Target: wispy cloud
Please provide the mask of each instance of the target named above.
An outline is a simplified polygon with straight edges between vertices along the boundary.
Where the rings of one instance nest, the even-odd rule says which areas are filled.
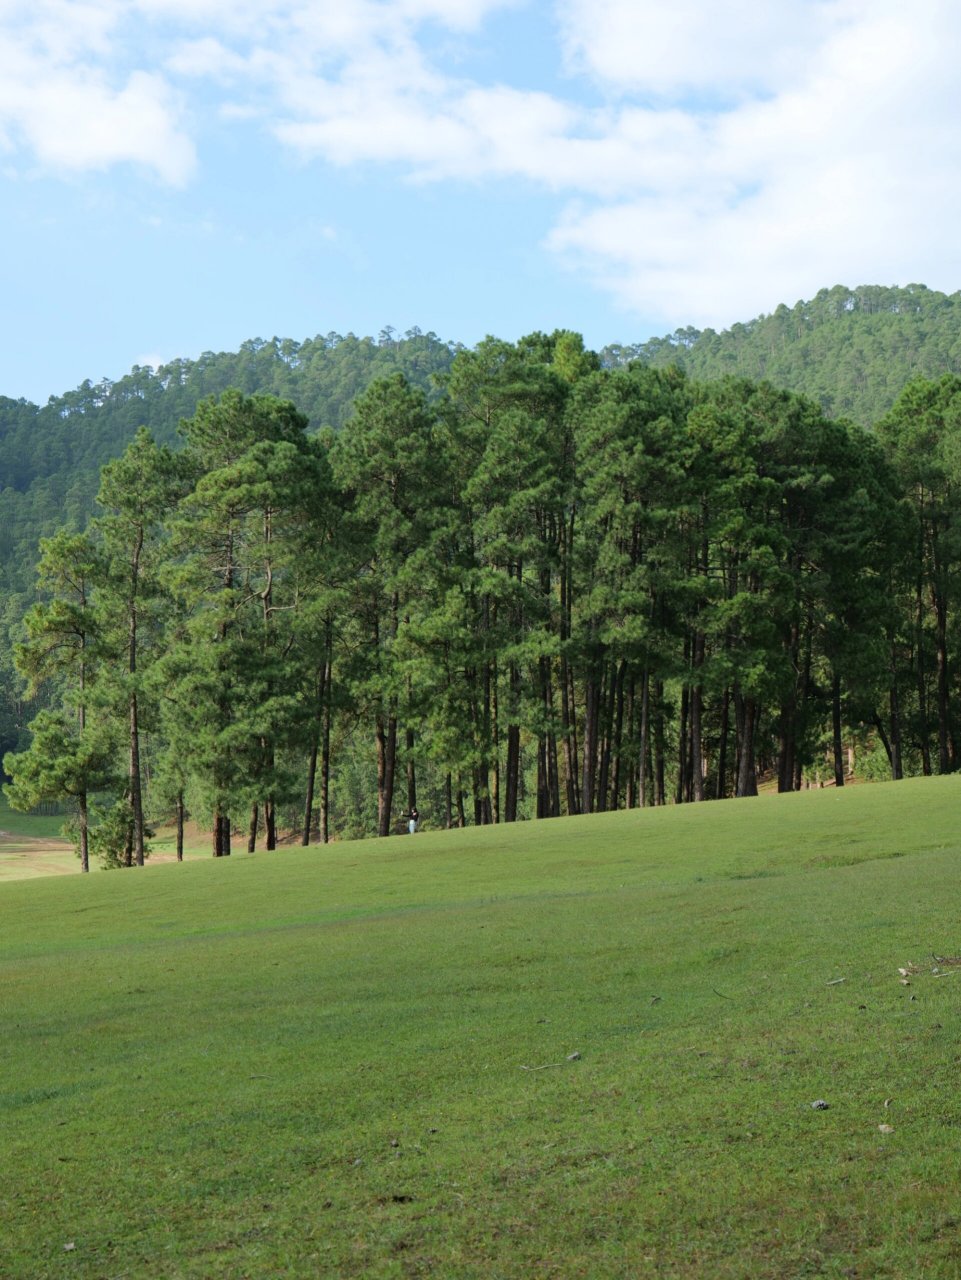
[[[308,163],[390,166],[414,182],[524,181],[559,198],[553,225],[543,227],[544,244],[566,268],[585,273],[629,311],[651,318],[716,324],[837,281],[957,278],[961,262],[953,225],[961,191],[955,56],[961,37],[961,10],[943,0],[919,0],[908,10],[900,0],[789,0],[769,6],[735,0],[557,0],[551,9],[564,94],[466,78],[444,51],[450,42],[469,42],[498,11],[524,5],[517,0],[168,0],[0,1],[0,147],[53,171],[79,171],[133,161],[171,185],[189,182],[206,118],[257,128]]]

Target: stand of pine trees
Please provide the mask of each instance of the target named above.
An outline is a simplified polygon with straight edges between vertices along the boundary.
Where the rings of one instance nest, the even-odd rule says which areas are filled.
[[[68,802],[75,808],[78,852],[117,866],[143,863],[153,822],[187,820],[208,829],[215,857],[295,835],[301,842],[398,831],[400,814],[416,807],[429,826],[479,824],[755,794],[762,779],[790,792],[816,776],[843,786],[852,742],[889,776],[956,769],[961,535],[954,512],[961,469],[961,378],[912,382],[874,432],[826,418],[813,401],[740,379],[697,385],[674,368],[602,368],[577,335],[561,332],[459,351],[431,399],[398,371],[371,384],[338,434],[308,435],[308,420],[289,401],[232,390],[204,402],[181,429],[182,449],[159,447],[146,430],[102,474],[99,517],[84,531],[43,541],[38,595],[15,656],[24,695],[37,713],[29,746],[4,758],[11,803]]]

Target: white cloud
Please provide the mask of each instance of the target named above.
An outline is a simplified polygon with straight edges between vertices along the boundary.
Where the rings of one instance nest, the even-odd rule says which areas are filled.
[[[819,46],[827,32],[843,20],[842,6],[831,0],[780,0],[766,5],[755,0],[675,0],[668,5],[661,0],[561,0],[559,14],[565,56],[572,68],[590,73],[609,91],[639,92],[647,96],[687,94],[696,91],[715,97],[761,89],[775,91],[792,80],[797,70]]]
[[[686,119],[699,125],[677,170],[635,197],[604,204],[571,206],[546,241],[570,265],[589,272],[629,310],[675,322],[718,324],[787,303],[834,283],[958,280],[961,257],[951,228],[961,193],[961,149],[955,127],[958,103],[953,53],[961,35],[961,16],[944,4],[924,3],[908,12],[892,4],[835,6],[844,19],[829,25],[829,35],[782,93],[748,99],[714,115],[688,109]],[[664,165],[663,137],[654,137],[647,152]]]
[[[961,37],[961,11],[946,0],[917,0],[910,10],[899,0],[673,0],[555,0],[556,61],[568,74],[563,95],[507,79],[468,80],[448,48],[464,51],[491,15],[523,0],[70,0],[0,0],[0,144],[8,162],[25,153],[50,169],[77,171],[136,161],[173,185],[188,180],[196,160],[186,121],[202,129],[207,118],[266,130],[308,163],[389,165],[419,182],[520,180],[560,195],[565,203],[544,242],[564,265],[588,273],[627,309],[652,320],[716,323],[771,307],[837,281],[957,278],[961,255],[955,248],[954,214],[961,196],[961,150],[955,129],[960,97],[953,59]]]
[[[195,162],[194,147],[180,123],[180,105],[173,87],[154,69],[114,65],[111,54],[123,14],[122,6],[112,0],[71,3],[67,0],[40,0],[32,6],[14,1],[0,9],[0,132],[10,153],[26,149],[40,167],[60,173],[103,170],[118,163],[133,162],[151,171],[164,181],[178,186],[188,179]]]

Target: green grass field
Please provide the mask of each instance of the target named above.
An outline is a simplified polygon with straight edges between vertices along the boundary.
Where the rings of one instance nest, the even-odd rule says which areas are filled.
[[[601,1277],[893,1277],[961,1277],[961,964],[961,779],[950,778],[453,833],[434,833],[101,875],[51,877],[0,885],[0,1274],[4,1277]]]

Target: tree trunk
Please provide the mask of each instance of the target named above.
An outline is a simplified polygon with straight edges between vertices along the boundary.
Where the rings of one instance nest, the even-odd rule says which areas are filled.
[[[520,752],[520,726],[513,723],[508,725],[507,734],[507,748],[505,766],[505,788],[504,821],[508,823],[516,822],[517,817],[518,787]]]
[[[577,782],[579,770],[578,751],[574,709],[576,705],[573,687],[573,679],[567,656],[567,645],[571,630],[571,549],[573,545],[574,523],[575,518],[572,512],[569,529],[564,523],[565,552],[560,575],[560,639],[561,731],[563,743],[566,806],[568,815],[574,815],[580,812],[579,797]]]
[[[393,798],[396,755],[396,738],[397,726],[395,716],[389,715],[385,723],[383,715],[378,714],[376,725],[378,799],[378,836],[388,836],[390,832]]]
[[[133,829],[133,855],[138,866],[143,866],[145,858],[144,820],[142,802],[142,784],[137,693],[133,682],[136,676],[138,655],[137,600],[139,581],[139,571],[144,535],[140,527],[132,558],[128,627],[128,671],[132,682],[129,703],[129,790]]]
[[[737,797],[755,796],[758,794],[754,745],[757,714],[757,703],[752,697],[737,695],[741,706],[737,782]]]
[[[639,760],[638,765],[638,807],[643,808],[647,805],[648,796],[647,775],[650,752],[649,736],[650,732],[649,697],[649,670],[645,667],[642,677],[641,695]]]
[[[832,689],[832,728],[833,758],[835,785],[843,788],[845,781],[842,734],[841,699],[841,683],[840,676],[836,671],[833,676]]]
[[[329,648],[326,668],[326,691],[323,714],[323,723],[321,743],[321,792],[320,815],[320,840],[325,846],[329,841],[331,751],[330,749],[332,710],[332,694],[331,690],[332,674],[332,661]]]
[[[947,606],[943,592],[936,590],[932,592],[936,623],[937,683],[939,771],[942,775],[952,772],[952,764],[949,746],[949,670],[947,632]]]
[[[580,811],[585,814],[594,812],[595,786],[598,750],[598,733],[601,697],[601,689],[595,669],[587,679],[585,691],[585,712],[582,763],[582,778]]]
[[[305,847],[309,846],[313,822],[313,810],[315,783],[318,762],[319,750],[318,738],[316,737],[312,740],[308,762],[304,815],[301,839],[301,844]]]
[[[176,806],[176,854],[178,862],[182,862],[184,854],[184,842],[185,808],[183,791],[178,791]]]
[[[257,803],[254,803],[251,808],[247,849],[248,853],[254,853],[256,850],[256,845],[259,822],[259,809]]]
[[[78,827],[80,859],[82,872],[89,873],[89,824],[87,796],[85,791],[81,791],[77,797],[78,811]]]
[[[730,726],[730,690],[726,687],[723,694],[719,735],[718,757],[716,779],[715,798],[722,799],[727,798],[727,765],[728,745]]]
[[[409,813],[417,808],[416,768],[413,756],[415,739],[413,728],[407,728],[405,733],[406,757],[407,808]]]
[[[321,734],[323,724],[327,677],[329,668],[329,655],[325,660],[316,688],[315,699],[315,707],[311,733],[306,786],[304,817],[301,842],[304,847],[309,846],[313,823],[314,796]]]
[[[598,778],[595,796],[595,807],[598,812],[607,811],[613,741],[613,733],[617,686],[616,675],[612,664],[608,662],[603,684],[603,696],[600,702],[604,709],[603,722],[599,734],[599,759]]]
[[[916,616],[917,684],[920,745],[922,760],[922,769],[924,776],[930,776],[932,772],[928,725],[926,677],[924,651],[923,610],[923,587],[919,576],[916,588]]]
[[[521,693],[521,676],[517,665],[512,662],[509,667],[509,696],[510,700],[509,715],[510,720],[507,731],[507,747],[505,767],[505,789],[504,822],[514,822],[517,818],[519,772],[520,766],[520,727],[517,721],[519,704]]]
[[[134,690],[130,695],[129,718],[130,740],[129,786],[132,826],[132,855],[138,866],[144,866],[145,858],[144,817],[143,813],[138,708],[137,696]]]
[[[678,804],[689,801],[691,797],[690,784],[688,728],[690,691],[688,685],[684,684],[681,690],[681,700],[678,735],[677,770],[677,778],[675,792],[675,799]]]
[[[653,764],[654,804],[662,808],[666,802],[665,775],[665,732],[663,702],[664,687],[662,681],[658,679],[655,683],[655,703],[653,721],[654,755]]]

